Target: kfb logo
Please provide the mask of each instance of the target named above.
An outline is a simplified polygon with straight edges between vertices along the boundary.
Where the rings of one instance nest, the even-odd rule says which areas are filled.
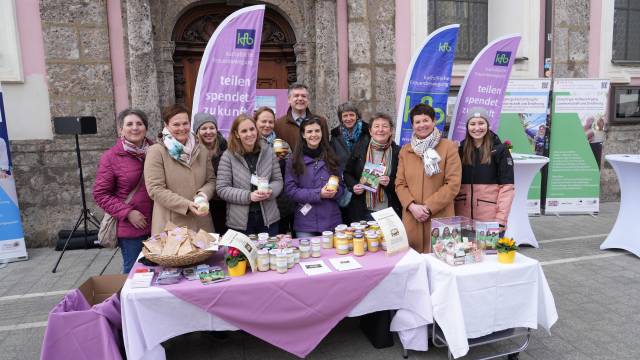
[[[255,29],[237,29],[236,44],[235,48],[240,49],[253,49],[254,44],[255,40]]]
[[[438,51],[443,52],[450,52],[451,50],[451,46],[447,43],[449,42],[439,43]]]
[[[511,56],[511,52],[501,51],[496,51],[496,56],[494,61],[494,65],[499,66],[508,66],[509,61]]]

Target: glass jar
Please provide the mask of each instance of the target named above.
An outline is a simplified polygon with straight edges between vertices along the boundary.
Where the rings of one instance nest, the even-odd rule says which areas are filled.
[[[333,236],[334,236],[332,231],[324,231],[322,234],[322,248],[326,249],[330,249],[333,248]]]
[[[379,247],[379,242],[378,235],[376,231],[368,231],[366,234],[366,238],[369,252],[377,252]]]
[[[297,248],[293,248],[294,262],[296,264],[300,262],[300,250]]]
[[[257,259],[258,271],[265,272],[265,271],[269,271],[270,267],[270,255],[267,249],[261,249],[257,252],[258,256]]]
[[[282,251],[287,257],[287,268],[290,269],[295,265],[295,261],[294,257],[293,250],[292,248],[284,248],[286,249],[282,249]]]
[[[338,189],[340,178],[334,175],[331,175],[328,180],[327,185],[326,183],[325,187],[327,190],[337,191]]]
[[[381,230],[377,230],[378,237],[380,248],[384,251],[388,250],[387,249],[386,244],[384,237],[384,236]]]
[[[269,237],[269,234],[267,233],[259,233],[257,236],[257,240],[260,241],[260,240],[264,241],[268,241]]]
[[[353,254],[356,256],[364,256],[365,254],[365,247],[364,249],[365,244],[365,240],[361,233],[353,237]]]
[[[286,273],[288,269],[288,255],[281,251],[277,253],[276,264],[277,272],[281,274]]]
[[[270,257],[270,270],[275,271],[277,270],[277,256],[280,252],[280,250],[278,249],[273,249],[269,251]]]
[[[310,257],[311,255],[311,247],[310,240],[308,239],[301,239],[299,242],[300,258],[305,259]]]
[[[336,236],[335,240],[335,244],[336,252],[338,255],[345,255],[349,253],[349,243],[347,237],[344,233],[338,233]]]
[[[311,239],[311,257],[316,258],[321,257],[321,250],[322,246],[321,241],[323,241],[319,238],[315,238]]]
[[[352,251],[353,249],[353,231],[349,229],[345,232],[345,234],[347,238],[349,251]]]

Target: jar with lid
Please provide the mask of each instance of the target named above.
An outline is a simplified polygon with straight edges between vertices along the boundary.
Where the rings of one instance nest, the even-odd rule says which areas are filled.
[[[258,271],[265,272],[265,271],[269,271],[270,267],[270,255],[267,249],[261,249],[257,252],[258,256],[257,259]]]
[[[311,240],[311,257],[312,257],[316,258],[321,257],[321,247],[322,249],[321,241],[323,241],[319,238],[314,238],[312,239]]]
[[[387,249],[386,244],[384,237],[384,236],[381,230],[377,230],[376,233],[377,231],[379,242],[380,248],[384,251],[388,250]]]
[[[296,263],[296,264],[300,262],[300,251],[299,249],[294,247],[293,250],[294,259],[294,263]]]
[[[359,233],[354,236],[353,241],[353,254],[356,256],[364,256],[365,254],[365,247],[364,249],[365,244],[365,240],[362,234],[360,233]]]
[[[366,236],[367,243],[369,252],[377,252],[379,247],[379,241],[377,232],[375,231],[369,230],[371,231],[367,231]]]
[[[276,258],[276,264],[277,272],[281,274],[286,273],[288,269],[288,255],[281,251],[279,251]]]
[[[277,270],[277,256],[280,252],[280,250],[278,249],[273,249],[269,251],[270,259],[270,270],[275,271]]]
[[[349,253],[349,243],[347,237],[344,233],[337,233],[335,239],[335,243],[336,253],[339,255],[344,255]]]
[[[287,268],[290,269],[295,265],[295,261],[294,257],[293,250],[292,248],[284,248],[286,249],[282,249],[282,251],[287,257]]]
[[[333,236],[334,236],[332,231],[325,231],[323,232],[322,233],[322,248],[326,249],[330,249],[333,248]]]
[[[310,257],[311,255],[311,247],[310,240],[308,239],[301,239],[299,242],[300,258],[305,259]]]

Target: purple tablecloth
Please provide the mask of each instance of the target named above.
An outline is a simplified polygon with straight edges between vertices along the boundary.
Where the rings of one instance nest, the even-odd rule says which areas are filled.
[[[308,277],[297,264],[285,274],[280,274],[274,271],[253,273],[224,282],[210,285],[203,285],[198,281],[183,281],[175,285],[160,286],[175,296],[221,318],[239,328],[253,335],[300,357],[304,357],[310,353],[334,326],[350,312],[375,286],[391,272],[404,253],[388,256],[382,251],[355,258],[364,268],[342,272],[334,270],[327,259],[340,256],[332,249],[323,251],[322,259],[334,272]],[[220,252],[212,259],[212,263],[220,263],[222,259]]]
[[[116,293],[102,303],[91,307],[80,291],[76,289],[66,294],[63,300],[50,311],[41,354],[41,360],[56,360],[61,359],[76,360],[86,360],[105,359],[114,360],[121,359],[118,343],[118,334],[121,329],[120,301]]]

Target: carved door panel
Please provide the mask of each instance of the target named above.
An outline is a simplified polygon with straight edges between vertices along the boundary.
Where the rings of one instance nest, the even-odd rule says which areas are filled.
[[[189,9],[178,21],[174,29],[173,38],[175,42],[174,65],[174,77],[176,102],[190,106],[192,103],[196,80],[201,59],[208,40],[220,23],[230,14],[240,8],[223,4],[208,4]],[[293,46],[296,40],[293,31],[287,21],[278,13],[267,6],[263,26],[258,76],[257,88],[268,89],[287,88],[289,84],[296,81],[296,60]]]

